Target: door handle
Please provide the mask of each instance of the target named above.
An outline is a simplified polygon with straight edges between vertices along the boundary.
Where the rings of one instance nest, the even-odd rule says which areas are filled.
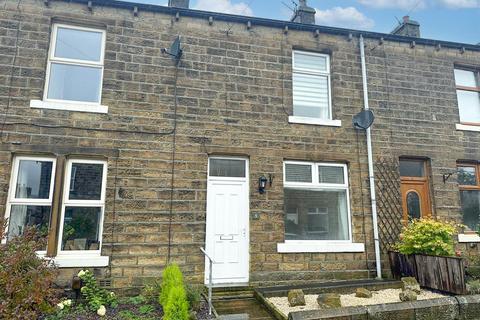
[[[242,231],[242,236],[245,237],[246,237],[246,228],[243,228]]]

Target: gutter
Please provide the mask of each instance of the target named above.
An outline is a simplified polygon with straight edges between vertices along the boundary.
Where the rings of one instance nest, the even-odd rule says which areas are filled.
[[[380,249],[379,240],[378,221],[376,201],[375,182],[374,172],[373,165],[373,157],[371,133],[371,127],[366,129],[367,147],[369,178],[371,202],[372,219],[374,240],[375,255],[376,265],[377,279],[382,279],[381,268]],[[359,42],[361,57],[362,74],[363,86],[364,109],[369,111],[368,83],[367,82],[367,73],[365,57],[365,51],[364,38],[360,33]]]
[[[115,0],[45,0],[47,4],[50,1],[71,3],[75,3],[94,6],[96,5],[129,10],[137,14],[141,11],[157,12],[167,14],[174,16],[178,13],[181,16],[206,19],[213,18],[214,20],[247,24],[249,22],[253,25],[263,26],[284,29],[288,26],[288,30],[306,31],[314,33],[318,32],[349,37],[358,37],[361,35],[366,38],[405,43],[412,43],[413,40],[418,45],[437,46],[454,49],[475,51],[480,52],[480,45],[477,45],[430,39],[410,37],[384,33],[372,32],[341,28],[323,26],[262,18],[203,11],[199,10],[155,5]]]

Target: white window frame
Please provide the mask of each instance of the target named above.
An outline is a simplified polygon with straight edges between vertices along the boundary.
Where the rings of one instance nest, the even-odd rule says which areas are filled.
[[[460,116],[460,104],[458,98],[458,91],[476,92],[480,97],[480,71],[476,69],[463,67],[459,66],[454,66],[454,73],[457,70],[472,72],[477,82],[476,87],[467,87],[459,85],[456,80],[455,74],[454,74],[455,84],[455,89],[457,102],[458,112]],[[456,124],[456,130],[463,131],[469,131],[480,132],[480,123],[476,122],[471,123],[463,121],[462,122],[460,118],[460,122]]]
[[[53,25],[47,64],[43,100],[30,100],[30,107],[35,108],[41,108],[84,112],[103,113],[108,113],[108,106],[101,105],[102,97],[103,80],[104,72],[104,63],[106,36],[106,31],[102,29],[98,29],[57,23]],[[71,100],[51,99],[48,98],[49,83],[52,63],[89,67],[93,67],[101,70],[101,76],[99,86],[99,97],[98,102],[76,101]],[[62,28],[76,30],[102,33],[102,38],[100,60],[96,61],[55,57],[55,51],[57,39],[58,28]]]
[[[106,185],[107,171],[108,169],[106,160],[88,160],[75,158],[67,160],[66,168],[63,187],[63,197],[60,221],[58,233],[57,256],[54,261],[71,260],[83,261],[83,259],[96,258],[105,258],[108,265],[108,257],[101,257],[101,253],[103,241],[103,229],[105,205]],[[62,243],[65,211],[66,207],[100,207],[101,209],[98,233],[99,233],[99,250],[61,250]],[[102,164],[103,166],[101,196],[99,200],[70,200],[69,198],[72,166],[73,163],[81,163]],[[104,261],[99,264],[104,264]]]
[[[21,156],[15,156],[13,162],[11,175],[10,180],[10,187],[9,187],[7,203],[5,214],[5,219],[9,219],[12,205],[27,205],[46,206],[50,206],[50,220],[51,218],[53,202],[53,192],[55,179],[56,169],[56,158],[50,157]],[[21,160],[32,161],[37,161],[52,162],[52,169],[50,185],[49,195],[48,199],[36,199],[20,198],[16,198],[15,194],[16,192],[16,187],[18,179],[18,171]],[[45,255],[47,250],[41,250],[36,252],[40,255]],[[1,244],[5,244],[7,239],[5,238],[1,239]],[[7,231],[9,227],[7,223]]]
[[[327,119],[308,117],[294,116],[296,115],[289,116],[289,123],[311,124],[337,127],[341,126],[341,120],[333,120],[331,82],[330,55],[326,54],[312,52],[299,50],[292,50],[292,90],[294,85],[293,76],[296,73],[309,76],[316,77],[320,76],[327,77],[328,95],[328,111],[329,115]],[[324,57],[326,60],[326,71],[321,71],[305,68],[301,68],[295,67],[295,59],[296,53],[318,57]],[[295,102],[293,99],[293,106]]]
[[[282,243],[277,244],[277,251],[281,253],[306,252],[364,252],[364,243],[353,243],[352,236],[352,224],[351,217],[348,172],[348,164],[325,162],[286,161],[283,162],[283,179],[284,189],[291,188],[299,188],[309,190],[318,191],[335,190],[342,189],[346,191],[346,196],[348,232],[349,240],[286,240]],[[312,169],[312,183],[296,182],[292,182],[286,181],[286,173],[285,169],[287,164],[310,165]],[[344,184],[326,183],[319,183],[319,166],[339,167],[343,169],[344,180]]]

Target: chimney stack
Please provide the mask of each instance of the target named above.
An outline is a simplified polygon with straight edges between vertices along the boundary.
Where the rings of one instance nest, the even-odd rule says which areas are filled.
[[[392,31],[391,34],[420,38],[421,37],[420,32],[420,24],[416,21],[412,20],[411,21],[409,16],[404,16],[403,18],[403,22]]]
[[[315,16],[316,12],[314,8],[307,6],[307,1],[305,0],[299,0],[299,5],[291,19],[292,22],[296,22],[306,24],[315,24]]]
[[[168,6],[170,7],[185,8],[189,9],[189,0],[169,0],[168,2]]]

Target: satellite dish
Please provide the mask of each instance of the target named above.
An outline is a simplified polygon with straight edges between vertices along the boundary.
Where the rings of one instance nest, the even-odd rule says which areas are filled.
[[[177,36],[177,37],[170,47],[170,50],[164,49],[162,49],[162,52],[172,56],[173,59],[178,63],[182,56],[183,52],[182,48],[181,50],[181,45],[180,36]]]
[[[373,123],[375,118],[373,112],[370,110],[364,110],[356,114],[353,118],[353,126],[357,129],[361,129],[365,130],[369,128]]]

